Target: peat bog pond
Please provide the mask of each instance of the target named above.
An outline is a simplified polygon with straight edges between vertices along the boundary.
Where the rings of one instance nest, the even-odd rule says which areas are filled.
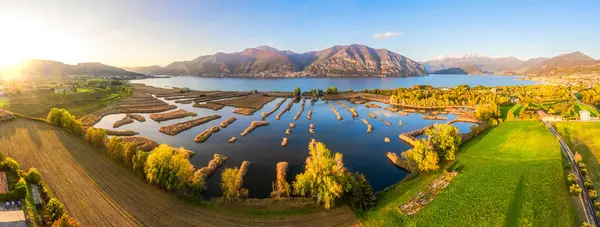
[[[260,198],[269,197],[272,187],[272,183],[276,178],[276,163],[284,160],[289,163],[288,181],[294,181],[295,175],[303,171],[304,163],[309,154],[308,149],[309,141],[313,138],[324,143],[333,152],[342,153],[344,165],[351,171],[358,171],[364,173],[376,192],[401,180],[408,174],[389,161],[385,154],[387,152],[399,153],[411,147],[397,138],[400,133],[416,130],[435,123],[443,123],[455,119],[455,115],[437,115],[448,118],[448,120],[425,120],[420,113],[410,113],[405,116],[384,109],[388,104],[377,103],[382,108],[368,108],[363,104],[357,104],[344,100],[339,101],[350,108],[355,107],[360,116],[353,118],[351,113],[332,101],[326,103],[321,100],[313,103],[307,98],[304,110],[298,120],[293,119],[301,107],[302,101],[295,103],[290,110],[282,115],[279,121],[275,116],[293,99],[288,99],[276,112],[265,119],[270,125],[258,128],[244,137],[239,135],[254,121],[262,120],[261,112],[270,112],[283,99],[278,97],[250,116],[231,113],[235,108],[226,106],[222,109],[216,110],[192,107],[192,104],[180,104],[160,98],[164,101],[177,106],[181,109],[197,113],[197,117],[188,117],[160,122],[156,122],[149,118],[149,114],[140,114],[147,118],[147,122],[136,122],[121,126],[116,130],[135,130],[142,136],[152,139],[159,143],[166,143],[175,147],[184,147],[197,153],[190,159],[196,168],[206,166],[216,152],[228,157],[227,161],[212,175],[207,180],[207,191],[203,194],[207,198],[221,196],[220,182],[221,172],[224,167],[239,167],[244,160],[252,163],[244,180],[244,187],[249,190],[249,197]],[[219,113],[222,118],[197,126],[173,136],[158,132],[161,126],[182,122]],[[232,116],[236,117],[237,121],[213,134],[204,143],[196,143],[194,139],[196,135]],[[113,123],[123,118],[125,114],[107,115],[93,127],[113,129]],[[463,133],[469,132],[472,123],[457,122],[453,124]],[[333,104],[344,120],[338,120],[328,104]],[[360,118],[367,119],[373,127],[373,132],[367,134],[367,127]],[[289,135],[285,135],[290,123],[296,124]],[[311,135],[309,131],[309,124],[315,124],[315,133]],[[288,137],[288,144],[284,148],[281,144],[284,137]],[[369,117],[370,112],[383,119],[383,121]],[[312,120],[307,120],[307,112],[312,109]],[[238,138],[235,143],[226,143],[233,136]],[[385,144],[384,137],[389,137],[391,142]],[[391,122],[390,126],[385,125],[384,121]]]

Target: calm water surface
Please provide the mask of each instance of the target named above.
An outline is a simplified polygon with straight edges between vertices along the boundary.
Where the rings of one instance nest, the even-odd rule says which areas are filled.
[[[119,127],[119,130],[133,129],[139,132],[141,136],[148,137],[160,143],[167,143],[173,146],[182,146],[197,153],[190,159],[197,168],[207,165],[215,152],[226,155],[229,159],[224,163],[224,167],[240,166],[244,160],[252,163],[243,185],[249,190],[249,197],[268,197],[272,189],[271,183],[276,179],[276,162],[286,161],[291,165],[287,176],[290,182],[302,171],[305,160],[308,156],[308,143],[312,138],[325,143],[331,151],[342,153],[345,166],[350,170],[364,173],[376,192],[403,179],[408,174],[390,162],[384,152],[393,152],[400,153],[410,147],[397,138],[400,133],[422,128],[436,122],[441,123],[449,120],[423,120],[420,114],[411,114],[405,117],[383,109],[384,103],[381,108],[374,109],[344,101],[347,106],[356,108],[359,114],[358,118],[353,119],[350,113],[333,102],[332,103],[344,119],[339,122],[327,103],[319,101],[312,105],[308,99],[303,113],[297,121],[293,120],[294,115],[300,110],[301,102],[294,104],[290,111],[286,113],[278,121],[274,118],[291,100],[286,101],[279,110],[265,120],[271,122],[269,126],[259,128],[244,137],[238,135],[249,126],[251,121],[261,120],[260,112],[269,112],[283,99],[278,98],[268,104],[252,116],[246,116],[231,113],[236,108],[226,107],[217,111],[193,107],[189,104],[176,104],[179,108],[198,113],[199,116],[172,120],[159,123],[149,119],[149,114],[142,114],[147,118],[147,122],[137,122]],[[161,126],[186,121],[203,116],[215,114],[221,114],[222,118],[193,128],[174,136],[163,134],[158,131]],[[238,120],[213,135],[205,143],[194,143],[194,136],[231,116],[235,116]],[[220,183],[222,167],[207,180],[206,198],[221,196]],[[124,113],[104,117],[95,127],[111,129],[114,122],[124,117]],[[297,125],[288,136],[288,144],[285,148],[281,146],[282,137],[286,137],[285,132],[292,121]],[[365,118],[374,126],[373,133],[366,133],[367,128],[359,118]],[[456,123],[461,132],[468,132],[472,124],[466,123]],[[391,123],[388,127],[381,121],[369,117],[367,112],[371,112]],[[309,135],[309,124],[315,124],[315,135]],[[309,109],[313,110],[312,121],[305,118]],[[225,143],[233,136],[239,137],[235,143]],[[384,137],[389,137],[392,143],[384,143]],[[445,115],[450,121],[457,116]],[[404,122],[400,127],[399,121]]]
[[[196,90],[248,91],[256,89],[260,91],[292,91],[295,87],[299,87],[304,91],[316,88],[324,89],[333,86],[337,86],[339,90],[359,90],[375,88],[386,89],[401,87],[411,87],[414,85],[431,85],[435,87],[451,87],[463,84],[474,86],[478,85],[491,86],[526,85],[536,84],[536,82],[528,80],[516,80],[523,77],[513,76],[482,76],[460,75],[429,75],[431,76],[411,77],[389,77],[381,78],[377,77],[345,78],[277,78],[265,79],[243,78],[221,78],[199,77],[182,76],[169,78],[161,78],[138,80],[133,80],[132,82],[145,84],[158,87],[186,87]]]

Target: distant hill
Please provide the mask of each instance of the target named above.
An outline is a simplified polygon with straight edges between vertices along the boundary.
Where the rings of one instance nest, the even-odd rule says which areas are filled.
[[[354,45],[336,46],[321,50],[302,53],[297,53],[287,50],[282,51],[272,47],[264,46],[253,48],[248,48],[240,52],[230,53],[219,53],[199,57],[190,61],[176,61],[160,69],[156,68],[147,73],[156,74],[180,75],[223,76],[268,77],[328,76],[416,76],[427,75],[425,68],[420,64],[399,54],[383,49],[374,49],[363,45],[353,44]]]
[[[71,65],[56,61],[35,59],[29,59],[31,60],[26,60],[14,68],[11,72],[20,74],[20,78],[34,78],[55,76],[78,75],[87,75],[107,77],[121,77],[126,78],[145,77],[145,75],[138,73],[127,71],[116,67],[93,62],[85,63],[80,63],[76,65]]]
[[[477,66],[465,64],[458,67],[442,69],[431,73],[432,74],[448,74],[467,75],[482,75],[486,74],[477,67]]]
[[[483,72],[476,75],[487,74],[492,74],[499,75],[503,73],[506,69],[510,68],[514,68],[524,63],[524,61],[514,57],[491,58],[486,56],[476,55],[465,55],[460,57],[451,57],[434,60],[427,61],[422,63],[426,68],[428,72],[433,72],[445,69],[454,68],[460,68],[466,66],[473,66]]]
[[[600,73],[600,61],[596,60],[591,57],[580,52],[572,52],[574,53],[565,54],[554,57],[540,62],[528,68],[525,72],[527,75],[538,76],[567,75],[565,74],[577,74]]]
[[[150,74],[153,72],[159,71],[163,68],[157,65],[151,65],[153,66],[148,66],[130,67],[122,67],[122,69],[132,72],[134,72],[144,74]]]

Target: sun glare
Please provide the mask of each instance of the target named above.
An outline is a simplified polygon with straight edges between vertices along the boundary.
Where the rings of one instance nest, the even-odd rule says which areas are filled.
[[[61,59],[69,59],[75,50],[78,43],[76,39],[68,34],[47,24],[42,20],[36,20],[32,18],[28,18],[21,15],[0,15],[0,30],[2,35],[0,37],[0,67],[10,67],[15,65],[26,59],[34,58],[60,60]]]

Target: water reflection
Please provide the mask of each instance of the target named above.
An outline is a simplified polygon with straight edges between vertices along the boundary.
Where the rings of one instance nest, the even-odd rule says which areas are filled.
[[[276,162],[285,161],[289,163],[288,181],[292,181],[303,169],[304,162],[308,154],[308,143],[313,138],[323,142],[334,152],[342,153],[345,166],[350,170],[364,173],[376,192],[403,179],[407,173],[389,162],[385,154],[390,151],[400,153],[410,147],[397,138],[400,133],[416,130],[434,123],[444,123],[457,117],[453,115],[440,115],[448,118],[448,120],[423,120],[421,114],[414,113],[404,116],[384,109],[387,105],[378,103],[382,108],[366,108],[364,104],[355,104],[348,101],[339,101],[351,108],[356,107],[359,117],[353,118],[351,113],[332,102],[344,120],[338,121],[328,104],[318,101],[313,104],[307,101],[304,111],[298,120],[294,122],[293,118],[300,109],[301,102],[295,103],[289,111],[282,115],[280,121],[274,118],[292,99],[288,99],[280,109],[266,119],[271,125],[258,128],[242,138],[239,134],[253,121],[262,119],[260,113],[270,111],[283,99],[277,98],[250,117],[231,113],[236,108],[226,107],[217,111],[193,107],[189,104],[179,104],[161,99],[182,109],[198,113],[198,117],[189,117],[161,122],[156,122],[150,119],[148,114],[141,114],[147,118],[146,122],[136,122],[119,127],[118,130],[133,130],[160,143],[165,143],[175,146],[182,146],[197,153],[190,161],[198,168],[207,165],[215,152],[230,157],[223,166],[228,167],[240,166],[243,161],[250,161],[252,164],[244,181],[244,187],[248,188],[250,197],[268,197],[272,189],[270,183],[276,179]],[[193,128],[174,136],[165,135],[157,130],[162,126],[176,123],[218,113],[222,118]],[[193,139],[196,135],[230,117],[235,116],[238,120],[213,135],[205,143],[195,143]],[[206,198],[221,196],[220,184],[221,168],[207,180]],[[124,113],[104,117],[95,127],[111,129],[114,122],[124,117]],[[472,124],[460,122],[454,124],[462,133],[467,132]],[[360,118],[366,118],[373,127],[373,133],[367,133],[367,128]],[[285,132],[291,122],[296,124],[291,134],[286,136]],[[315,124],[315,135],[309,134],[309,124]],[[368,112],[372,112],[384,120],[373,119],[368,116]],[[281,143],[283,136],[288,138],[288,145],[282,148]],[[233,136],[239,137],[235,143],[225,143]],[[306,119],[307,112],[312,109],[312,120]],[[390,137],[391,143],[384,143],[384,137]],[[392,126],[386,126],[384,121],[390,122]],[[401,120],[403,125],[397,126]]]

